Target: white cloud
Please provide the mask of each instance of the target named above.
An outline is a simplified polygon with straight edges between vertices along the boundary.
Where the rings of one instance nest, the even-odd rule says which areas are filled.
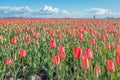
[[[120,17],[120,12],[115,12],[111,10],[107,9],[99,8],[90,8],[86,10],[88,13],[88,15],[95,15],[107,17]]]
[[[111,11],[110,10],[109,15],[120,16],[120,12],[115,12]]]
[[[25,7],[12,7],[4,6],[0,6],[0,17],[2,14],[3,18],[4,16],[7,17],[13,16],[12,17],[14,16],[15,18],[16,16],[19,17],[32,17],[45,15],[43,16],[47,15],[45,16],[52,15],[62,15],[67,13],[69,12],[65,10],[61,10],[58,8],[45,5],[46,6],[44,6],[41,8],[33,9],[27,6]]]
[[[91,8],[89,9],[86,10],[91,14],[100,15],[105,15],[109,14],[109,10],[108,9],[96,8]]]
[[[60,9],[59,11],[59,8],[54,8],[50,6],[45,5],[42,9],[42,10],[46,12],[55,14],[59,13]]]
[[[32,11],[28,6],[24,7],[10,7],[4,6],[0,6],[0,11],[4,11],[2,12],[6,14],[8,13],[15,12],[24,12],[22,13],[27,12],[31,12]]]
[[[64,14],[68,14],[69,12],[65,10],[62,10],[61,13]]]
[[[98,8],[91,8],[81,11],[70,11],[64,10],[54,7],[46,5],[40,8],[33,9],[28,6],[22,7],[12,7],[4,6],[0,6],[0,17],[66,17],[73,18],[74,16],[74,18],[87,17],[85,18],[95,15],[99,17],[112,17],[110,16],[115,17],[120,17],[120,12],[115,12],[108,9]]]

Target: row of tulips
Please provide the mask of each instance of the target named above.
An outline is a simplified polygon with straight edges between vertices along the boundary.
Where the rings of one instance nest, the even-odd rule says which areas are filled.
[[[84,51],[84,55],[81,60],[81,66],[84,71],[89,70],[89,60],[92,60],[93,58],[93,54],[91,49],[86,48]],[[60,63],[60,59],[64,59],[66,55],[64,51],[64,47],[63,46],[59,46],[59,49],[60,53],[59,51],[58,55],[53,56],[53,62],[55,66],[58,66]],[[111,78],[112,73],[116,72],[115,71],[114,62],[111,60],[107,60],[106,63],[106,68],[107,70],[110,74],[110,79],[112,80],[112,76]],[[78,47],[75,47],[73,50],[74,59],[75,58],[79,60],[81,58],[82,54],[82,48]],[[101,73],[101,71],[100,66],[95,66],[94,69],[96,76],[95,78],[96,80]],[[53,48],[57,47],[56,46],[56,42],[54,40],[50,40],[49,44],[50,42],[50,47]],[[120,66],[120,55],[117,55],[116,56],[116,62],[117,66]],[[119,54],[120,50],[120,46],[116,46],[116,53],[118,53]]]
[[[85,79],[94,80],[119,80],[120,78],[120,35],[119,31],[120,27],[119,20],[95,19],[97,20],[91,19],[0,19],[0,51],[1,53],[0,58],[1,62],[0,69],[0,79],[3,80],[7,79],[8,77],[10,78],[17,79],[22,77],[27,80],[31,79],[35,80],[33,78],[35,74],[39,74],[39,71],[44,70],[46,71],[46,75],[48,76],[50,80],[87,80]]]

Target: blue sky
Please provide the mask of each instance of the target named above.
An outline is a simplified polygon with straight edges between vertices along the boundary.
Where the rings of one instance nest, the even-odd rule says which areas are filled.
[[[120,6],[120,0],[0,0],[0,17],[44,17],[42,18],[51,17],[58,17],[59,19],[59,17],[63,18],[61,17],[78,18],[85,18],[83,17],[88,18],[86,17],[90,18],[94,15],[96,15],[96,17],[101,17],[99,18],[106,17],[120,17],[120,8],[119,10]]]

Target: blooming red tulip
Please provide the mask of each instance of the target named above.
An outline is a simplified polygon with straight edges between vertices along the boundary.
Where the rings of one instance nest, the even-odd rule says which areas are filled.
[[[26,56],[26,50],[21,50],[23,49],[19,50],[19,54],[21,58],[27,57]]]
[[[52,48],[56,48],[56,41],[54,40],[50,40],[49,42],[49,46]]]
[[[107,60],[106,63],[106,69],[111,73],[113,73],[115,70],[114,64],[112,60]]]
[[[66,55],[65,52],[60,51],[58,54],[61,59],[65,59]]]
[[[79,59],[80,59],[80,58],[82,55],[82,48],[78,47],[75,47],[73,50],[74,58]]]
[[[116,62],[117,66],[120,66],[120,55],[117,55],[116,58]]]
[[[101,70],[99,66],[95,66],[94,68],[94,72],[98,75],[102,74],[101,73]]]
[[[63,46],[59,46],[58,49],[59,51],[64,52],[65,51]]]
[[[10,58],[6,58],[5,63],[6,66],[10,66],[12,64],[12,60]]]
[[[91,60],[92,58],[93,60],[93,54],[91,49],[86,48],[84,51],[84,57],[86,57]]]
[[[54,65],[56,66],[60,64],[60,57],[56,55],[55,57],[54,55],[52,60]]]
[[[31,40],[30,36],[26,36],[26,44],[27,46],[30,42],[30,38]]]
[[[85,70],[89,69],[89,65],[88,58],[86,57],[82,57],[82,69]]]
[[[13,37],[11,40],[12,45],[13,44],[16,44],[17,40],[16,37]]]

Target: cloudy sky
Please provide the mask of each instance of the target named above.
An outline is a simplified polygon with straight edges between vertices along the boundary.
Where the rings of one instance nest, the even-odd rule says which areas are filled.
[[[95,16],[100,18],[107,17],[120,17],[120,0],[0,0],[0,17],[36,17],[47,18],[45,17],[51,18],[55,17],[60,18],[66,17],[71,18],[92,18],[94,14]]]

